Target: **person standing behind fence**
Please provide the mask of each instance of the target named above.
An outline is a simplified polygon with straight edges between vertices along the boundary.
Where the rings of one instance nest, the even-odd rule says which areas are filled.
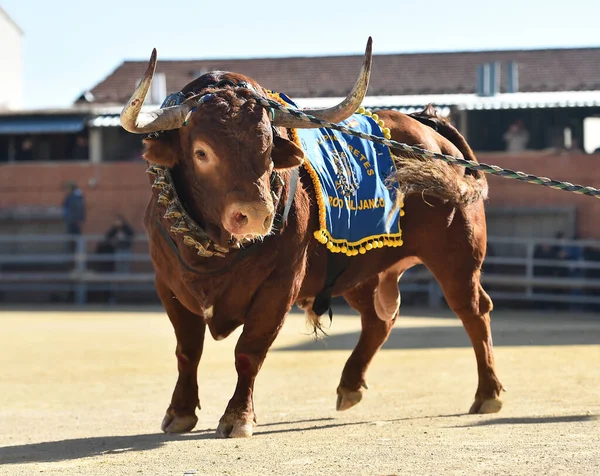
[[[131,268],[131,256],[134,234],[133,228],[131,227],[123,216],[118,214],[112,227],[106,232],[106,240],[110,242],[114,247],[115,253],[115,272],[128,273]]]
[[[523,120],[519,119],[512,123],[503,136],[503,138],[506,143],[506,150],[509,152],[520,152],[526,150],[530,136],[528,131],[525,126]]]
[[[77,244],[76,240],[79,235],[81,235],[81,229],[86,217],[86,210],[85,199],[83,193],[76,183],[72,182],[67,182],[66,185],[68,192],[63,202],[63,216],[66,227],[66,232],[70,235],[71,239],[69,245],[70,251],[75,252]]]

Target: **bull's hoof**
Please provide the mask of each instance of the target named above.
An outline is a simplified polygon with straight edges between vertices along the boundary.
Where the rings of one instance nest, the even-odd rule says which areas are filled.
[[[216,436],[219,438],[245,438],[253,436],[253,429],[256,423],[252,421],[250,422],[232,417],[223,416],[220,421],[216,431]]]
[[[499,412],[502,407],[502,401],[498,398],[484,399],[480,399],[476,398],[469,411],[470,414],[482,414],[495,413]]]
[[[350,390],[340,385],[337,389],[337,396],[336,411],[342,411],[347,410],[359,403],[362,399],[363,395],[363,391],[362,388],[356,391]],[[366,388],[366,385],[363,387]]]
[[[163,420],[161,426],[162,431],[166,433],[185,433],[190,431],[196,426],[198,419],[195,415],[191,415],[179,416],[173,414],[168,410]]]

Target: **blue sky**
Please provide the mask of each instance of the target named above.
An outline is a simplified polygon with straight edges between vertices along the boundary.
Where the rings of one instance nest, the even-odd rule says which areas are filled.
[[[584,46],[600,46],[600,0],[505,0],[501,1],[393,0],[362,2],[351,0],[344,2],[304,0],[300,1],[172,1],[147,0],[143,1],[105,0],[92,2],[77,0],[0,0],[0,4],[24,30],[25,107],[67,106],[84,90],[94,86],[126,59],[147,60],[153,47],[157,47],[159,59],[224,58],[295,56],[362,53],[368,35],[373,37],[375,54],[379,53]]]

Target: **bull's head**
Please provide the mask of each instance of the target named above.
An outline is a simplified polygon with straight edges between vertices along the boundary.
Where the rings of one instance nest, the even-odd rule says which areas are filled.
[[[234,73],[224,73],[220,77],[234,84],[243,83],[243,87],[205,87],[179,105],[146,112],[141,111],[153,77],[156,64],[156,50],[153,50],[148,67],[138,87],[121,113],[121,125],[129,132],[136,133],[171,132],[144,139],[146,160],[172,168],[178,192],[193,215],[218,243],[224,244],[232,239],[238,241],[263,237],[272,231],[277,196],[272,195],[270,178],[273,171],[298,167],[302,162],[305,153],[295,144],[284,138],[287,133],[274,134],[273,126],[284,128],[315,128],[319,126],[296,118],[279,110],[267,111],[252,96],[266,96],[265,90],[253,80]],[[305,112],[326,121],[337,123],[352,115],[361,104],[368,86],[371,63],[371,38],[369,38],[360,75],[349,95],[338,105],[325,109],[310,109]]]

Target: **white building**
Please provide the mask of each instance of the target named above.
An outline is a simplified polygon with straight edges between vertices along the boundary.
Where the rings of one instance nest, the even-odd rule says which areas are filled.
[[[4,10],[0,6],[0,110],[7,109],[16,109],[22,107],[23,91],[23,32]]]

